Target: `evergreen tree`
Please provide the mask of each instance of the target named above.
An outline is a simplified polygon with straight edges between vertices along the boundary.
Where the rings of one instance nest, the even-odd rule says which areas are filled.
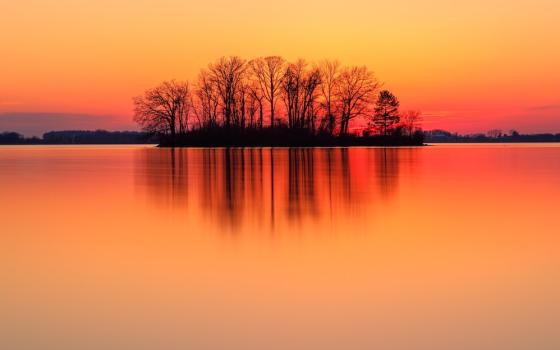
[[[370,122],[370,126],[374,127],[379,132],[383,135],[387,135],[391,127],[399,122],[400,118],[398,110],[400,103],[397,98],[397,97],[387,90],[382,90],[379,94],[374,110],[374,114]]]

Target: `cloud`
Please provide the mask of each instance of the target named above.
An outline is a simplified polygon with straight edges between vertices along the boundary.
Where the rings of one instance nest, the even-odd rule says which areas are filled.
[[[532,111],[549,111],[560,110],[560,104],[549,104],[545,105],[542,105],[532,106],[528,108],[527,109],[527,110]]]
[[[98,129],[117,130],[137,130],[137,126],[128,118],[108,115],[98,115],[75,113],[62,113],[40,112],[36,113],[32,112],[8,112],[6,113],[0,113],[0,132],[5,131],[14,131],[22,134],[26,136],[42,136],[43,133],[55,130],[94,130]]]
[[[12,107],[21,105],[22,103],[16,100],[9,100],[1,99],[0,97],[0,107]]]

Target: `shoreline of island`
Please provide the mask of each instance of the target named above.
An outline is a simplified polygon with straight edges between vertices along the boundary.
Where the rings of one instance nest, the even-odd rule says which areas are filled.
[[[53,131],[45,133],[40,137],[26,137],[16,132],[0,132],[0,145],[130,145],[137,144],[156,145],[160,147],[207,147],[211,148],[240,147],[373,147],[424,146],[428,144],[467,144],[472,143],[489,144],[512,143],[560,143],[560,133],[521,134],[516,132],[505,134],[475,134],[463,135],[440,130],[423,131],[412,135],[366,135],[350,134],[342,136],[318,133],[310,133],[304,130],[258,129],[245,129],[236,131],[217,128],[212,130],[195,130],[183,135],[176,135],[174,140],[165,135],[157,135],[136,131],[76,130]]]
[[[159,147],[340,147],[363,146],[422,146],[424,142],[424,135],[420,132],[409,135],[355,135],[351,134],[343,135],[334,135],[326,133],[315,133],[305,129],[296,130],[287,128],[257,128],[251,129],[243,128],[215,128],[194,130],[182,135],[176,135],[172,137],[164,135],[160,138]]]

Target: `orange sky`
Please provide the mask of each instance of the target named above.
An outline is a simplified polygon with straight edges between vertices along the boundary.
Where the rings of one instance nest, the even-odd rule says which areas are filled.
[[[459,132],[485,131],[491,128],[516,128],[524,132],[560,132],[560,26],[556,23],[560,15],[560,4],[555,0],[473,0],[460,3],[444,0],[404,0],[382,1],[360,0],[331,1],[325,0],[266,2],[255,0],[236,1],[216,0],[195,1],[175,0],[99,0],[95,1],[57,0],[3,1],[0,8],[0,130],[8,129],[36,133],[42,128],[61,129],[82,126],[89,128],[132,128],[131,98],[164,79],[191,79],[202,66],[222,55],[239,55],[247,58],[276,54],[291,59],[302,57],[312,60],[336,58],[347,64],[365,64],[400,97],[404,108],[420,109],[425,113],[425,129],[440,127]]]

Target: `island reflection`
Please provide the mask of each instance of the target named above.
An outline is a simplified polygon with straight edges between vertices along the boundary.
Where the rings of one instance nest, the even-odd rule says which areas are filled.
[[[345,148],[301,148],[281,149],[259,148],[233,149],[180,149],[140,149],[136,158],[137,184],[147,195],[150,202],[158,206],[180,210],[196,210],[216,223],[234,229],[246,224],[273,231],[279,223],[298,224],[308,220],[329,220],[342,215],[352,215],[391,200],[398,190],[400,172],[404,157],[407,164],[415,164],[416,149],[378,148],[349,149]]]

